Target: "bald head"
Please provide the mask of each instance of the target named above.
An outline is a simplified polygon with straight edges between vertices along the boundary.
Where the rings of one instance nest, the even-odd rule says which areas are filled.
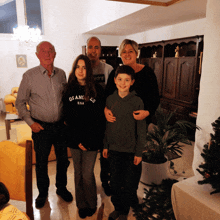
[[[56,54],[54,46],[49,42],[47,41],[41,41],[37,46],[36,50],[36,55],[40,61],[40,64],[45,68],[48,70],[53,68],[53,65]]]
[[[50,42],[46,41],[43,41],[39,43],[36,47],[36,53],[39,53],[41,45],[44,44],[50,44],[54,51],[55,51],[55,49],[54,44],[53,46]]]
[[[101,44],[100,40],[96,37],[92,37],[87,40],[87,42],[86,53],[90,60],[91,60],[93,66],[94,65],[98,65],[100,61],[99,62],[99,58],[101,55]]]

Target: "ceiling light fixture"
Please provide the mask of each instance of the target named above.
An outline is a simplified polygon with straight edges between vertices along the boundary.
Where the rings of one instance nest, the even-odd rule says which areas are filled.
[[[27,24],[27,20],[26,5],[25,0],[24,0],[24,4],[25,18],[25,25],[20,26],[20,24],[17,28],[13,28],[13,40],[18,40],[23,43],[25,42],[28,43],[34,43],[39,42],[42,38],[41,34],[41,30],[37,27],[38,28],[30,28]]]

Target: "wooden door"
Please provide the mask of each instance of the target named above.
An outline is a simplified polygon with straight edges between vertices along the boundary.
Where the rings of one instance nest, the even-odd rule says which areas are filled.
[[[195,65],[195,57],[180,57],[179,60],[178,68],[177,79],[176,98],[180,101],[181,101],[185,102],[189,104],[193,104],[194,98],[195,85],[194,81]]]
[[[178,60],[178,58],[165,58],[164,65],[164,70],[163,87],[163,92],[162,90],[163,97],[171,99],[175,99],[176,93],[177,74]]]
[[[150,67],[154,70],[155,76],[156,74],[158,85],[160,97],[162,95],[162,91],[163,77],[163,59],[161,58],[151,58],[151,60]]]
[[[150,64],[151,58],[140,58],[140,63],[146,65],[150,66]]]

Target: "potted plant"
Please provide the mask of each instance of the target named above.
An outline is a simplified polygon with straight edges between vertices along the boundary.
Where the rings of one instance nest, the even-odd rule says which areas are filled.
[[[147,139],[145,150],[142,156],[142,171],[141,182],[148,184],[154,183],[159,184],[163,181],[161,180],[168,178],[167,175],[168,162],[166,154],[172,153],[178,156],[182,155],[183,148],[185,144],[191,145],[191,141],[189,139],[189,131],[200,129],[196,125],[188,121],[180,120],[175,121],[171,122],[176,111],[172,112],[166,112],[159,106],[155,113],[156,124],[149,124],[150,129],[148,129],[147,136],[146,141]]]

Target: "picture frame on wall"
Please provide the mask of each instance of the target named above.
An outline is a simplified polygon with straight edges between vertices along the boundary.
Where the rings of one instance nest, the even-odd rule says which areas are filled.
[[[20,68],[27,68],[27,59],[26,55],[16,55],[16,59],[17,67]]]

